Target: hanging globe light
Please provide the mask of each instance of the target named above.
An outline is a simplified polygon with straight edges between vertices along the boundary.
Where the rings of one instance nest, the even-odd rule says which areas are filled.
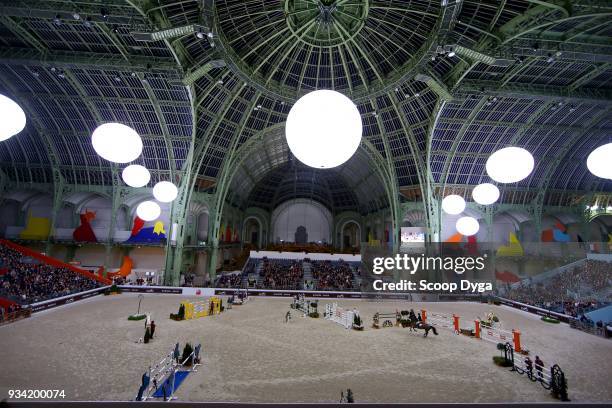
[[[456,195],[447,195],[442,201],[442,207],[443,211],[450,215],[455,215],[459,214],[464,211],[466,205],[465,201],[462,196]]]
[[[132,161],[139,157],[142,152],[143,144],[140,136],[135,130],[128,126],[118,123],[105,123],[96,128],[92,135],[92,142],[94,149],[98,155],[107,160],[116,163],[127,163]]]
[[[0,95],[0,141],[6,140],[22,131],[26,124],[26,117],[22,108],[13,100],[1,94]]]
[[[173,183],[166,181],[161,181],[156,184],[153,189],[153,194],[156,200],[160,201],[165,203],[173,201],[177,196],[178,192],[177,187]]]
[[[160,206],[156,203],[152,201],[144,201],[137,206],[136,212],[138,217],[144,221],[153,221],[157,219],[161,214],[161,210]]]
[[[351,158],[359,146],[362,135],[362,123],[361,116],[356,106],[349,98],[338,92],[330,90],[318,90],[309,93],[300,98],[292,107],[287,118],[286,127],[286,137],[289,148],[295,157],[304,164],[316,168],[332,168],[342,164]]]
[[[587,167],[592,174],[598,177],[608,179],[612,179],[612,143],[607,143],[596,148],[590,153],[587,159]]]
[[[122,178],[125,183],[129,186],[137,188],[142,187],[148,184],[150,180],[150,172],[144,166],[140,165],[128,165],[122,172]]]
[[[495,203],[498,199],[500,195],[499,189],[494,185],[490,183],[483,183],[476,186],[472,191],[472,196],[475,202],[482,205],[489,205]]]
[[[516,147],[507,147],[494,152],[488,159],[486,163],[486,170],[489,176],[494,180],[500,183],[512,183],[520,181],[529,176],[533,170],[534,166],[534,159],[530,152],[522,148]]]
[[[466,216],[458,219],[456,223],[456,230],[461,234],[465,236],[471,236],[477,234],[479,230],[479,224],[477,220],[472,217]]]

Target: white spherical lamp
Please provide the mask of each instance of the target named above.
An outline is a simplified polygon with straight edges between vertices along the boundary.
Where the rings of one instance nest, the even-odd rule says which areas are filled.
[[[3,141],[21,132],[24,128],[26,124],[26,117],[22,108],[13,100],[1,94],[0,95],[0,141]]]
[[[153,221],[157,219],[161,214],[161,210],[160,206],[156,203],[152,201],[144,201],[138,205],[136,212],[138,217],[144,221]]]
[[[122,178],[125,183],[129,186],[137,188],[142,187],[148,184],[150,180],[150,173],[144,166],[140,165],[128,165],[122,172]]]
[[[479,230],[479,224],[477,220],[472,217],[466,216],[458,219],[456,223],[456,228],[459,233],[465,236],[471,236],[477,234]]]
[[[475,202],[482,205],[489,205],[495,203],[498,199],[500,195],[499,189],[494,185],[490,183],[483,183],[476,186],[472,191],[472,196]]]
[[[289,148],[295,157],[304,164],[316,168],[332,168],[342,164],[351,158],[359,146],[362,135],[362,123],[361,116],[356,106],[349,98],[338,92],[330,90],[318,90],[309,93],[300,98],[292,107],[286,120],[286,137]]]
[[[173,201],[177,196],[178,192],[177,188],[173,183],[166,181],[161,181],[156,184],[153,189],[153,195],[157,201],[167,203]]]
[[[466,205],[465,201],[462,196],[456,195],[447,195],[442,201],[442,208],[444,212],[450,215],[455,215],[459,214],[464,211]]]
[[[607,143],[596,148],[590,153],[587,159],[587,167],[592,174],[598,177],[608,179],[612,179],[612,143]]]
[[[117,163],[127,163],[132,161],[139,157],[142,152],[143,144],[140,136],[135,130],[128,126],[118,123],[105,123],[96,128],[92,135],[92,142],[95,152],[106,160]]]
[[[486,170],[489,176],[494,180],[500,183],[512,183],[520,181],[529,176],[533,170],[534,166],[534,159],[530,152],[522,148],[516,147],[507,147],[494,152],[488,159],[486,163]]]

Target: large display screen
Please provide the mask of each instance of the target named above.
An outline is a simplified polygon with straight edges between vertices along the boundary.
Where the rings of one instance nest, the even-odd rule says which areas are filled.
[[[425,243],[425,228],[419,227],[401,227],[401,244],[421,243]]]

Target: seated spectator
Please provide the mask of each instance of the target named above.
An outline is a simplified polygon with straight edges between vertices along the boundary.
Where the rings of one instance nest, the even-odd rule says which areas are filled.
[[[612,281],[612,263],[603,261],[587,260],[581,266],[562,272],[543,281],[533,284],[531,278],[526,280],[520,285],[514,288],[508,287],[504,296],[512,300],[544,308],[562,313],[578,318],[582,321],[593,324],[584,314],[606,305],[609,299],[599,293],[609,288]]]
[[[262,261],[262,265],[260,270],[261,282],[260,287],[274,289],[296,290],[298,289],[304,275],[303,272],[303,261],[279,260],[270,260],[265,257]]]
[[[8,271],[0,277],[0,294],[21,304],[29,304],[84,291],[99,287],[101,283],[66,268],[30,262],[23,262],[23,255],[19,252],[4,246],[0,245],[0,261]]]
[[[317,281],[317,290],[348,290],[353,289],[353,271],[351,267],[348,263],[341,261],[336,262],[326,261],[311,261],[311,267],[313,276]]]
[[[217,282],[217,287],[224,288],[237,288],[241,287],[242,275],[240,274],[225,274],[220,276]]]

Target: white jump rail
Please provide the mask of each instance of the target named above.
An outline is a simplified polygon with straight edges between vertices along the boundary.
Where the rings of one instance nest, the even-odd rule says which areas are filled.
[[[347,329],[351,329],[354,319],[355,313],[354,311],[345,309],[338,307],[337,303],[330,304],[326,304],[325,315],[325,319],[332,321],[341,325]]]
[[[174,399],[175,385],[175,378],[176,374],[180,369],[184,368],[187,362],[191,359],[192,363],[189,371],[196,372],[199,365],[199,360],[201,344],[197,345],[184,361],[180,361],[179,352],[179,344],[176,343],[172,350],[167,354],[157,363],[153,366],[149,367],[148,373],[143,375],[141,388],[144,387],[141,394],[139,390],[139,396],[141,401],[145,401],[152,398],[158,388],[164,385],[168,379],[171,384],[169,392],[166,396],[166,400],[170,401]]]
[[[459,323],[459,316],[454,314],[450,315],[428,312],[424,308],[421,312],[421,317],[424,322],[428,322],[433,325],[437,327],[445,328],[450,330],[456,334],[460,334]]]

